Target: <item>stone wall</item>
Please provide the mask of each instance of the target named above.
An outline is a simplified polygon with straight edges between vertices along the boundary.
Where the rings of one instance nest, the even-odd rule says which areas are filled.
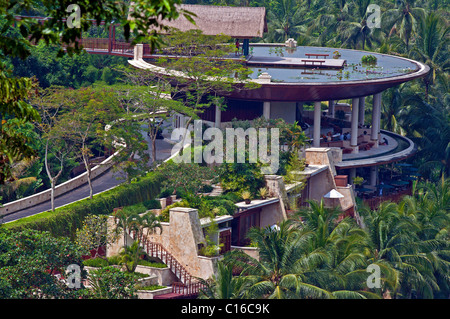
[[[7,215],[23,209],[29,208],[47,201],[51,199],[51,188],[46,190],[38,193],[15,201],[4,204],[0,207],[0,216]],[[55,198],[87,183],[87,172],[84,173],[65,182],[56,186],[54,196]],[[112,165],[112,160],[118,153],[116,152],[91,170],[91,180],[92,180],[107,171]]]
[[[192,276],[207,279],[215,273],[216,266],[218,258],[211,258],[200,256],[198,254],[199,245],[206,243],[198,215],[198,211],[196,209],[180,207],[170,209],[169,223],[162,223],[162,232],[157,231],[147,237],[150,242],[160,243]],[[117,254],[123,246],[123,236],[120,236],[119,240],[107,249],[107,257]],[[112,216],[109,222],[114,223]],[[114,227],[112,223],[109,227]],[[127,242],[130,245],[132,241]]]

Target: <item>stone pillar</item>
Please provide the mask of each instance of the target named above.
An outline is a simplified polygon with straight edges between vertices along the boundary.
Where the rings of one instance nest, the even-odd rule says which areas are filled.
[[[381,109],[381,93],[378,93],[373,96],[373,105],[372,120],[371,137],[371,141],[375,143],[374,147],[378,147],[378,137],[380,129]]]
[[[351,139],[350,146],[353,150],[352,153],[358,153],[357,136],[358,138],[358,124],[359,104],[359,98],[354,98],[352,102],[352,107],[351,128]]]
[[[269,119],[270,119],[270,112],[271,102],[269,101],[265,101],[263,104],[263,114],[264,118]]]
[[[364,125],[365,115],[365,97],[360,97],[359,100],[359,116],[358,114],[359,123],[362,127]]]
[[[378,175],[378,167],[376,166],[371,166],[370,169],[370,186],[376,187],[375,186],[377,185]]]
[[[221,124],[221,110],[220,105],[216,105],[215,108],[215,126],[216,128],[220,128]]]
[[[353,185],[353,180],[356,176],[356,168],[350,168],[349,180],[349,184]]]
[[[334,118],[335,116],[335,109],[336,101],[334,100],[330,100],[329,103],[329,109],[328,114],[329,116]]]
[[[321,102],[317,100],[314,104],[314,122],[313,141],[313,146],[316,147],[320,147],[320,140],[321,120]]]
[[[143,44],[136,44],[134,47],[134,60],[138,60],[143,58]]]

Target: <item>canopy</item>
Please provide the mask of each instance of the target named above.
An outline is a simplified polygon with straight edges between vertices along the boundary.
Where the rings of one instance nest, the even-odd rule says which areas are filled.
[[[332,199],[336,198],[340,198],[344,197],[343,195],[336,190],[334,189],[333,189],[322,197],[327,198],[332,198]]]

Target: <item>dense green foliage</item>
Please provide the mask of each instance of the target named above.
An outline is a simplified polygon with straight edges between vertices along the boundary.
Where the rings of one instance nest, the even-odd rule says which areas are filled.
[[[259,248],[259,259],[255,259],[246,254],[236,250],[229,253],[218,267],[218,272],[215,278],[206,282],[207,286],[202,293],[201,298],[272,298],[279,299],[302,298],[352,298],[396,298],[400,299],[425,298],[448,298],[450,293],[448,273],[450,269],[449,231],[450,221],[450,180],[443,180],[437,185],[429,183],[421,184],[414,195],[405,197],[399,204],[384,202],[375,212],[368,209],[361,210],[363,225],[356,224],[355,220],[350,218],[340,219],[342,212],[325,206],[321,203],[310,201],[311,207],[303,209],[291,218],[279,224],[279,228],[252,228],[248,234],[255,246]],[[380,287],[369,287],[367,283],[370,273],[367,269],[368,265],[377,265],[380,270]]]
[[[11,298],[15,299],[32,298],[74,298],[78,296],[76,289],[70,289],[57,279],[56,274],[65,274],[68,266],[72,264],[81,265],[83,251],[68,239],[64,238],[55,239],[50,233],[37,231],[28,229],[20,232],[16,232],[0,231],[0,299]]]
[[[96,195],[92,200],[88,199],[82,200],[60,208],[56,209],[54,213],[44,213],[8,224],[6,227],[16,231],[27,228],[48,231],[53,235],[58,237],[62,236],[74,239],[76,234],[76,230],[82,227],[82,223],[85,217],[90,214],[106,215],[111,214],[114,208],[132,205],[153,199],[160,192],[161,178],[158,174],[151,174],[129,184],[123,184],[111,190]]]
[[[419,153],[411,160],[425,179],[436,181],[443,175],[450,176],[450,155],[449,64],[449,46],[450,42],[449,7],[448,1],[425,0],[386,0],[382,1],[360,0],[281,0],[274,1],[260,0],[241,1],[231,0],[190,0],[186,3],[237,6],[264,6],[267,11],[268,32],[260,39],[253,39],[253,42],[283,42],[289,38],[294,38],[299,45],[357,49],[395,55],[413,59],[427,64],[432,69],[428,77],[386,90],[383,95],[381,128],[401,133],[412,139],[418,145]],[[381,27],[377,28],[368,28],[369,18],[373,12],[366,10],[371,3],[380,6]],[[370,98],[366,103],[367,115],[371,112],[372,102]],[[368,125],[371,118],[366,116]]]
[[[232,0],[189,0],[184,3],[266,6],[269,31],[263,38],[253,41],[282,42],[291,37],[297,40],[298,44],[359,49],[408,57],[426,63],[432,69],[428,77],[387,90],[382,97],[382,128],[403,134],[414,140],[419,150],[411,162],[417,166],[424,179],[434,182],[422,185],[412,196],[407,196],[399,204],[383,203],[377,210],[361,209],[363,228],[349,219],[339,220],[339,213],[312,201],[310,210],[298,212],[296,219],[281,224],[279,229],[252,229],[248,236],[259,249],[260,261],[234,252],[219,265],[217,277],[209,283],[202,296],[206,298],[401,298],[448,298],[450,293],[449,272],[449,186],[450,165],[449,58],[448,50],[450,33],[448,2],[432,0],[371,1],[367,0],[250,0],[245,2]],[[40,114],[28,103],[35,89],[61,85],[69,91],[95,85],[104,91],[119,89],[116,85],[122,74],[116,70],[127,63],[125,58],[81,53],[61,56],[60,42],[69,43],[78,36],[79,30],[65,28],[58,22],[49,21],[41,25],[31,20],[13,25],[13,15],[17,13],[60,16],[67,13],[46,1],[41,9],[35,1],[27,0],[22,9],[15,0],[9,3],[10,7],[0,7],[0,185],[9,179],[18,181],[2,192],[10,200],[31,194],[43,186],[48,186],[40,163],[27,162],[33,155],[42,159],[42,143],[31,123],[42,120]],[[151,174],[93,197],[58,209],[53,213],[45,213],[3,226],[13,231],[0,233],[0,298],[69,298],[78,296],[78,292],[69,290],[54,278],[52,271],[62,271],[70,263],[81,264],[81,250],[71,242],[89,214],[110,215],[114,208],[125,206],[131,215],[159,206],[153,199],[161,192],[162,179],[160,175]],[[214,208],[217,215],[233,214],[236,193],[245,185],[255,193],[264,183],[258,166],[231,164],[226,167],[222,182],[229,194],[218,198],[201,198],[191,195],[201,188],[202,169],[183,176],[183,168],[167,173],[165,177],[180,181],[170,186],[184,190],[183,201],[176,204],[197,208],[201,217],[209,216]],[[93,273],[91,298],[134,298],[136,278],[110,266]],[[132,25],[124,21],[121,29],[126,37],[136,30],[147,30],[148,16],[152,17],[159,6],[163,15],[175,17],[178,13],[171,6],[178,1],[147,1],[139,4],[148,8],[146,17]],[[105,19],[121,18],[128,2],[111,4],[99,11],[96,2],[85,1],[83,5],[92,16]],[[382,270],[382,288],[367,289],[367,265],[377,264]],[[380,30],[367,27],[369,3],[381,6],[382,24]],[[286,143],[293,149],[304,143],[302,133],[294,127],[284,127]],[[100,28],[95,35],[84,20],[82,31],[93,37],[105,37],[108,30]],[[27,38],[30,34],[35,39],[43,38],[47,43],[31,47]],[[280,159],[284,172],[295,164],[286,157]],[[203,105],[199,95],[188,96],[195,108]],[[150,34],[149,40],[153,45],[159,42],[155,34]],[[68,171],[77,164],[72,160],[65,164]],[[12,162],[20,162],[23,167],[12,169]],[[26,165],[30,167],[26,175],[20,174]],[[366,108],[370,114],[371,102],[369,97]],[[124,252],[124,261],[131,254],[135,252]],[[168,208],[161,215],[168,220]]]

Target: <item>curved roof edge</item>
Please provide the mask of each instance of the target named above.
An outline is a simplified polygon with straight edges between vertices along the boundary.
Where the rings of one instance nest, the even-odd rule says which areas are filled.
[[[414,155],[417,151],[417,147],[412,140],[404,136],[385,130],[381,130],[382,133],[389,135],[394,135],[398,138],[400,138],[408,142],[409,146],[405,149],[399,152],[391,154],[371,157],[372,158],[350,160],[346,161],[342,161],[335,164],[335,169],[344,169],[375,166],[387,164],[404,160]]]

